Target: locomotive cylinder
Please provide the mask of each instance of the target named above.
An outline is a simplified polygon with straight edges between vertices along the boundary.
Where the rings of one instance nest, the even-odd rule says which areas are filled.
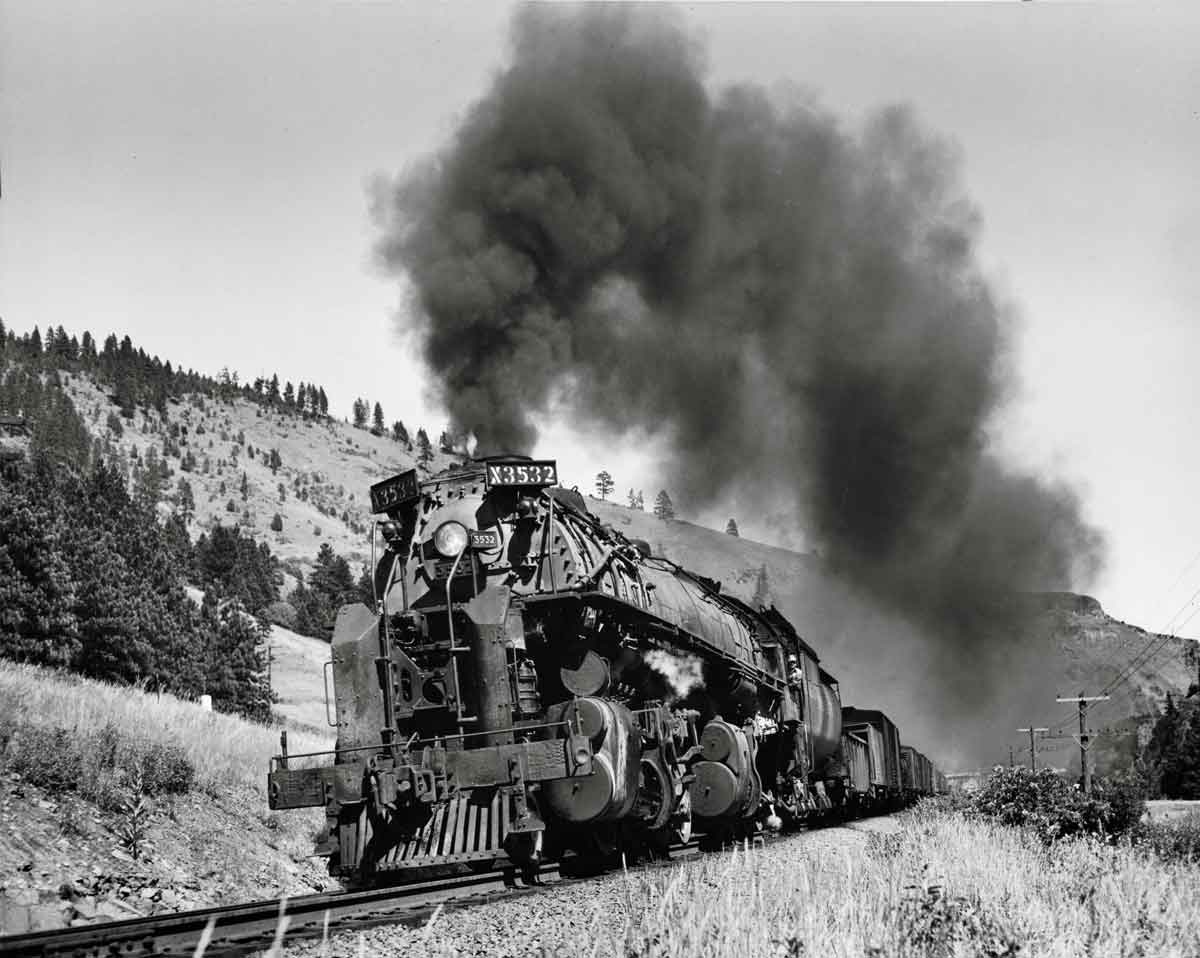
[[[750,743],[744,731],[716,717],[706,725],[701,734],[700,743],[702,759],[693,766],[695,777],[689,788],[693,813],[702,818],[714,819],[753,814],[761,796],[761,789],[754,767]]]
[[[551,721],[564,721],[571,731],[586,736],[593,746],[592,773],[586,776],[549,782],[543,786],[543,792],[551,809],[562,819],[573,824],[611,821],[627,817],[633,809],[638,796],[641,752],[641,735],[634,714],[619,702],[594,697],[585,697],[551,707],[548,716]]]

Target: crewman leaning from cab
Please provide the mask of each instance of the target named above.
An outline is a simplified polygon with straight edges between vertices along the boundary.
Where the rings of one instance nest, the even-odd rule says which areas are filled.
[[[789,654],[787,659],[788,665],[788,684],[798,687],[802,685],[803,679],[803,672],[799,664],[798,657],[794,654]]]

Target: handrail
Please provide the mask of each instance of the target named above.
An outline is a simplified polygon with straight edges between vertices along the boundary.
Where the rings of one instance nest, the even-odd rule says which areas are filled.
[[[554,722],[515,726],[504,729],[485,731],[475,731],[449,735],[441,735],[423,739],[412,738],[402,747],[407,750],[412,750],[416,746],[423,746],[453,739],[467,738],[486,735],[493,735],[499,732],[512,732],[517,733],[542,729],[571,728],[570,721],[565,720]],[[389,747],[382,743],[378,744],[325,750],[306,753],[289,753],[287,757],[289,761],[300,759],[367,751],[385,751]],[[274,756],[271,761],[277,760],[280,756]]]
[[[327,723],[330,727],[338,727],[338,722],[334,719],[330,718],[329,705],[329,670],[333,664],[332,659],[323,663],[323,677],[325,704],[325,711]]]

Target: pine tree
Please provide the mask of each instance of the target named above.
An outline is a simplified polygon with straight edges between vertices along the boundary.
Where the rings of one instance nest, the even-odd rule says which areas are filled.
[[[79,652],[79,636],[75,613],[75,583],[61,548],[68,534],[64,502],[49,465],[38,464],[36,476],[6,485],[0,480],[0,598],[0,654],[9,659],[55,666],[70,666]]]
[[[282,464],[281,458],[276,448],[272,448],[268,458],[268,465],[273,475],[276,475]]]
[[[395,441],[408,447],[411,446],[407,430],[401,420],[397,420],[392,425],[392,436]]]
[[[361,398],[356,398],[353,405],[353,426],[360,429],[365,428],[368,420],[369,412],[369,407],[366,401]]]
[[[281,397],[280,391],[279,378],[277,374],[273,374],[269,384],[267,395],[267,400],[271,405],[275,405],[280,401]]]
[[[739,530],[735,519],[731,517],[727,524],[725,532],[730,535],[736,537],[740,536]]]
[[[1191,706],[1189,721],[1183,736],[1178,758],[1179,768],[1179,798],[1193,800],[1200,799],[1200,703]]]
[[[637,495],[634,490],[630,488],[627,496],[628,504],[628,508],[633,509],[639,508]]]
[[[321,387],[318,394],[319,400],[319,411],[322,416],[328,416],[328,400],[324,389]]]
[[[194,574],[205,589],[214,590],[224,597],[236,597],[249,610],[258,612],[278,599],[278,584],[276,580],[277,562],[266,543],[257,543],[235,526],[215,525],[209,534],[202,534],[195,545]]]
[[[185,524],[190,523],[194,516],[196,507],[193,490],[189,482],[181,476],[177,483],[176,504],[177,513]]]
[[[1152,779],[1151,793],[1169,798],[1176,797],[1180,784],[1180,752],[1182,735],[1181,718],[1172,696],[1168,693],[1164,710],[1155,723],[1144,757]]]
[[[247,473],[243,470],[240,487],[240,491],[243,501],[247,501],[249,493],[249,486]]]
[[[337,611],[344,604],[356,601],[359,597],[358,588],[348,563],[344,558],[336,555],[329,543],[323,543],[319,549],[314,570],[309,576],[307,586],[302,580],[293,591],[288,600],[296,610],[297,618],[296,630],[303,634],[330,640]]]
[[[381,403],[377,402],[374,405],[372,421],[372,433],[376,436],[382,436],[385,431],[385,418]]]
[[[655,500],[654,511],[654,515],[658,518],[664,520],[675,519],[675,513],[673,505],[669,496],[665,490],[660,490]]]
[[[136,499],[146,508],[153,509],[163,497],[164,487],[164,478],[161,471],[159,454],[156,446],[150,446],[146,452],[142,466],[138,472],[135,479]]]
[[[269,720],[272,697],[267,677],[265,640],[270,628],[244,611],[237,601],[217,605],[215,613],[210,603],[205,610],[205,617],[213,634],[205,685],[217,710],[239,713],[259,722]]]
[[[289,409],[294,409],[295,405],[295,391],[292,383],[287,381],[284,388],[283,395],[283,401],[285,406]]]
[[[602,470],[596,477],[595,484],[598,496],[602,501],[606,501],[608,496],[613,490],[615,484],[610,473],[606,470]]]
[[[434,460],[434,453],[430,441],[424,428],[419,428],[417,434],[417,443],[418,461],[421,465],[426,466]]]

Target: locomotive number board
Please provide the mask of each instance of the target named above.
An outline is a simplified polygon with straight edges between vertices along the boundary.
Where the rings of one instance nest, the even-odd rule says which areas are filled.
[[[541,461],[505,462],[486,463],[486,484],[489,488],[511,486],[549,486],[556,485],[558,481],[556,461],[552,460]]]
[[[471,547],[476,549],[487,550],[497,549],[501,546],[500,534],[493,530],[485,530],[481,531],[471,530],[469,533],[469,542]]]
[[[370,499],[373,513],[383,513],[419,496],[419,484],[416,470],[409,470],[370,486]]]

